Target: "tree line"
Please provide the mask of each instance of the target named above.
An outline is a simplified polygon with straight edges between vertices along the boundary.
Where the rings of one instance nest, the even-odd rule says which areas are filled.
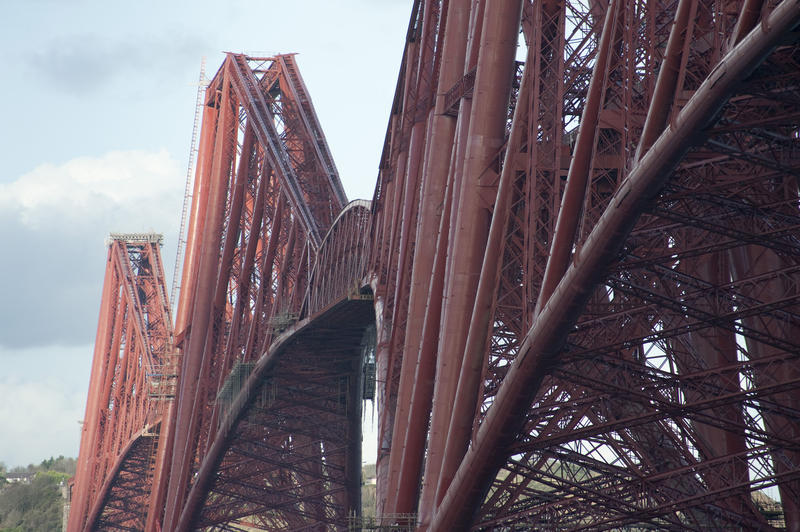
[[[62,519],[64,503],[61,489],[75,472],[76,459],[60,456],[44,460],[38,465],[31,464],[8,469],[0,461],[0,532],[48,532],[62,530]]]

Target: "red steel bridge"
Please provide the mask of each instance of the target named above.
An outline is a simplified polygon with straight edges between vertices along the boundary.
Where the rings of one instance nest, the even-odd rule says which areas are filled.
[[[349,203],[293,55],[262,57],[228,54],[206,90],[177,314],[170,316],[157,235],[115,235],[111,237],[92,376],[69,515],[68,530],[436,530],[800,530],[800,0],[415,0],[373,199]],[[378,414],[377,519],[361,519],[362,402],[374,393]]]

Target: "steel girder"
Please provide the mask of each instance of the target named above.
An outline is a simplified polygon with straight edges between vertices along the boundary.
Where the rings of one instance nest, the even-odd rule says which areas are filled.
[[[236,374],[267,356],[280,334],[297,322],[355,294],[361,300],[361,284],[367,264],[364,237],[370,222],[369,202],[354,203],[345,210],[346,199],[331,156],[304,85],[291,54],[259,59],[230,53],[208,87],[176,330],[184,355],[178,399],[169,425],[171,446],[164,467],[164,480],[154,495],[156,513],[163,507],[163,529],[184,530],[194,526],[231,526],[245,519],[251,527],[293,526],[312,523],[315,515],[323,522],[343,523],[358,506],[352,488],[354,450],[349,442],[360,441],[360,424],[331,439],[312,435],[320,418],[303,417],[306,429],[261,426],[249,416],[268,415],[249,410],[227,422],[232,397],[224,401],[221,395]],[[320,499],[309,515],[308,489],[281,491],[281,478],[303,484],[301,476],[315,476],[309,468],[318,470],[313,490],[322,499],[335,501],[332,507]],[[298,469],[276,467],[274,453],[312,453]],[[282,377],[279,395],[308,403],[315,392],[290,391],[291,375]],[[332,367],[327,375],[320,348],[320,379],[335,379],[343,372]],[[295,377],[313,369],[314,361],[296,354],[308,367],[292,366]],[[270,416],[272,425],[289,414],[289,404]],[[257,503],[258,490],[274,489],[276,496]],[[352,421],[361,417],[349,410],[345,413],[329,412]],[[277,376],[263,377],[276,383]],[[354,377],[361,368],[351,369]]]
[[[797,371],[800,331],[798,208],[798,2],[565,2],[422,0],[415,2],[373,204],[373,264],[378,324],[378,382],[382,382],[378,466],[378,511],[387,514],[416,513],[423,529],[509,528],[598,529],[649,527],[668,529],[766,529],[781,522],[789,529],[800,529],[800,395]],[[778,517],[766,509],[771,500],[782,503]],[[513,68],[525,53],[524,71]]]
[[[152,484],[160,421],[157,426],[146,429],[132,440],[121,456],[114,469],[109,472],[86,527],[87,530],[144,530]]]
[[[379,413],[378,510],[383,516],[416,514],[422,528],[438,530],[536,528],[571,529],[653,528],[678,530],[800,528],[800,360],[800,242],[798,238],[798,2],[676,0],[587,2],[511,0],[419,0],[415,1],[373,203],[345,206],[344,194],[292,57],[256,58],[230,54],[208,89],[177,328],[184,356],[178,404],[167,415],[146,528],[172,530],[203,526],[214,529],[340,527],[355,505],[356,410],[341,407],[342,397],[355,399],[358,340],[372,317],[357,300],[371,297],[362,280],[369,275],[374,296]]]
[[[107,375],[108,353],[125,345],[134,354],[122,356],[120,365],[143,361],[138,369],[152,379],[158,376],[161,352],[173,343],[168,313],[163,285],[158,261],[160,309],[136,307],[151,303],[150,255],[132,258],[133,269],[118,257],[131,242],[113,242],[97,346],[113,345],[96,358],[91,389],[104,388],[112,399],[89,398],[87,420],[98,402],[109,407],[94,424],[114,432],[114,441],[102,431],[87,431],[94,440],[82,447],[101,454],[102,464],[82,464],[77,478],[72,530],[100,527],[123,529],[184,530],[194,526],[268,528],[322,526],[343,527],[360,509],[362,358],[372,345],[363,345],[364,330],[373,320],[371,291],[364,283],[369,256],[370,202],[359,201],[348,204],[306,88],[291,54],[261,59],[230,53],[207,89],[176,329],[175,345],[184,353],[177,389],[170,379],[177,401],[160,410],[165,420],[154,430],[148,403],[131,403],[147,383],[132,369]],[[97,473],[96,485],[86,479]],[[170,333],[165,340],[159,324]]]
[[[267,353],[254,364],[234,366],[216,401],[224,409],[211,446],[194,482],[177,531],[247,522],[249,528],[262,530],[341,529],[347,526],[348,519],[360,513],[362,357],[364,350],[375,347],[364,344],[365,330],[375,320],[370,299],[347,300],[293,326],[272,343]]]
[[[111,235],[89,391],[81,438],[81,445],[71,502],[68,529],[75,531],[94,528],[100,520],[108,527],[124,528],[143,516],[115,506],[114,501],[136,506],[146,504],[146,485],[151,482],[155,459],[155,436],[142,436],[141,432],[157,424],[163,412],[164,392],[173,384],[172,327],[160,254],[161,236],[152,234]]]

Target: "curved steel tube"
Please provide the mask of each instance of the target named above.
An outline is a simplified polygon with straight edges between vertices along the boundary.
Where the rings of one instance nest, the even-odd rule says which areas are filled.
[[[774,10],[766,23],[758,26],[720,61],[671,125],[662,134],[622,184],[589,237],[579,257],[569,268],[530,330],[477,435],[476,440],[465,456],[432,522],[430,530],[459,530],[467,528],[470,515],[464,508],[476,508],[492,475],[500,466],[498,449],[504,448],[517,434],[531,400],[543,378],[543,366],[555,356],[603,271],[607,268],[649,200],[658,192],[688,148],[698,142],[701,131],[713,122],[716,114],[746,76],[756,68],[780,42],[784,35],[800,23],[800,0],[785,0]]]

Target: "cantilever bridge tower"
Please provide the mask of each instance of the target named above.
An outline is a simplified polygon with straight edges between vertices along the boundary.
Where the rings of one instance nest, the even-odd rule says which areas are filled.
[[[415,0],[373,200],[349,203],[293,55],[257,58],[229,53],[207,89],[180,298],[172,333],[156,246],[135,252],[137,238],[112,241],[69,530],[321,530],[398,528],[428,530],[800,530],[800,1],[727,0]],[[375,382],[378,409],[377,520],[360,520],[361,404]],[[140,255],[159,268],[130,267]]]

